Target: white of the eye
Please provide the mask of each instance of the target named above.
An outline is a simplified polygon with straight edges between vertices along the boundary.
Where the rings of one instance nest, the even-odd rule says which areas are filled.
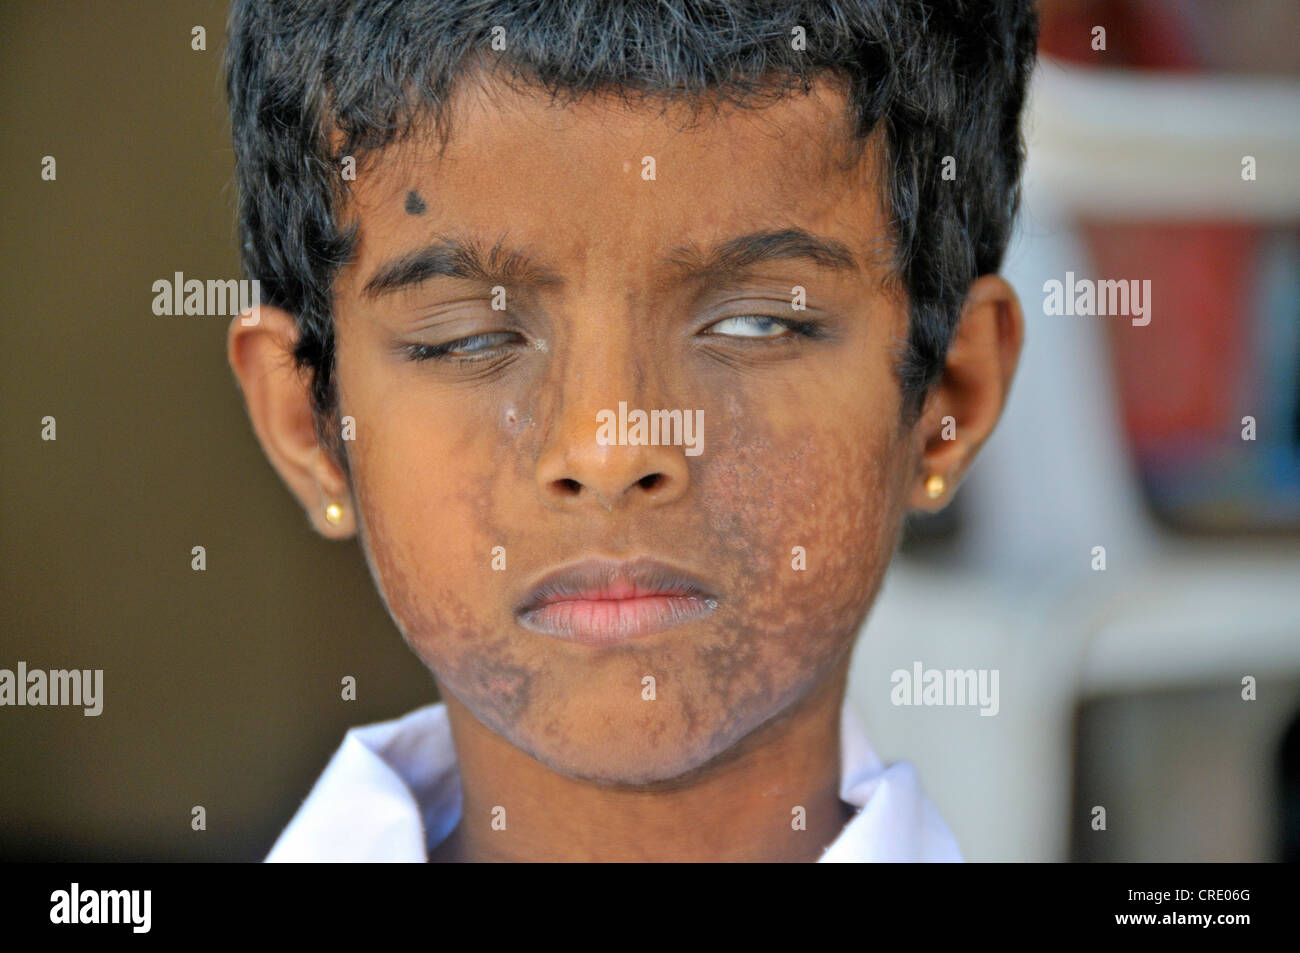
[[[491,349],[501,343],[498,339],[507,336],[499,333],[484,333],[470,336],[462,340],[461,346],[453,349],[450,353],[467,353],[472,354]]]
[[[779,336],[788,329],[773,318],[761,315],[739,316],[724,319],[711,327],[710,333],[722,333],[717,330],[735,322],[751,329],[758,325],[765,325],[775,329],[775,333],[741,333],[728,336],[766,338]]]

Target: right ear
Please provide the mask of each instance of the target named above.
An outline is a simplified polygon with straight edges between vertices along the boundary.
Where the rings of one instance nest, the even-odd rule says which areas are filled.
[[[355,533],[356,523],[347,478],[317,438],[313,417],[308,376],[296,367],[293,354],[298,337],[298,327],[292,315],[281,309],[261,304],[257,310],[233,318],[227,334],[228,361],[241,387],[254,431],[268,459],[307,512],[317,531],[328,538],[345,539]],[[342,515],[337,525],[326,520],[326,507],[333,502],[341,505]]]

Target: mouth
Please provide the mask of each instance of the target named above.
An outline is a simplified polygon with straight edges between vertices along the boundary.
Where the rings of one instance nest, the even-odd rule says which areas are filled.
[[[589,559],[549,574],[540,581],[514,610],[517,621],[526,629],[566,640],[598,647],[616,645],[638,636],[649,634],[702,618],[717,609],[718,601],[705,584],[689,574],[661,562],[645,557],[628,561]]]

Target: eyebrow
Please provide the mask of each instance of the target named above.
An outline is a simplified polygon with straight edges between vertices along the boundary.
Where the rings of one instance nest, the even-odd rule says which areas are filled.
[[[502,238],[486,251],[480,241],[445,238],[393,260],[380,267],[363,288],[362,295],[372,299],[402,291],[437,277],[459,278],[494,285],[546,287],[563,283],[558,273],[533,261],[525,251],[507,248]],[[667,262],[681,272],[684,278],[700,282],[719,282],[742,275],[758,265],[779,260],[802,260],[824,268],[846,271],[860,268],[848,244],[796,228],[758,231],[729,239],[704,250],[694,243],[677,247],[667,257]]]
[[[525,251],[507,248],[503,237],[487,250],[482,243],[474,239],[460,240],[444,237],[431,244],[402,256],[381,266],[362,289],[362,296],[373,299],[416,286],[430,279],[440,277],[458,278],[494,285],[542,287],[558,284],[562,281],[557,273],[534,262]]]
[[[860,266],[848,245],[838,240],[815,235],[800,228],[787,228],[753,232],[724,241],[705,251],[694,245],[681,246],[672,252],[668,260],[688,277],[698,281],[722,281],[743,274],[758,265],[777,260],[802,260],[824,268],[843,271],[857,270]]]

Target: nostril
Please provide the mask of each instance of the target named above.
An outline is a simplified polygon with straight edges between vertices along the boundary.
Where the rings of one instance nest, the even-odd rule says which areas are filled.
[[[569,478],[564,478],[556,481],[561,490],[571,495],[577,495],[581,490],[582,485],[579,481]]]
[[[638,482],[638,486],[645,490],[651,490],[658,486],[663,480],[662,474],[658,473],[653,473],[641,478]]]

